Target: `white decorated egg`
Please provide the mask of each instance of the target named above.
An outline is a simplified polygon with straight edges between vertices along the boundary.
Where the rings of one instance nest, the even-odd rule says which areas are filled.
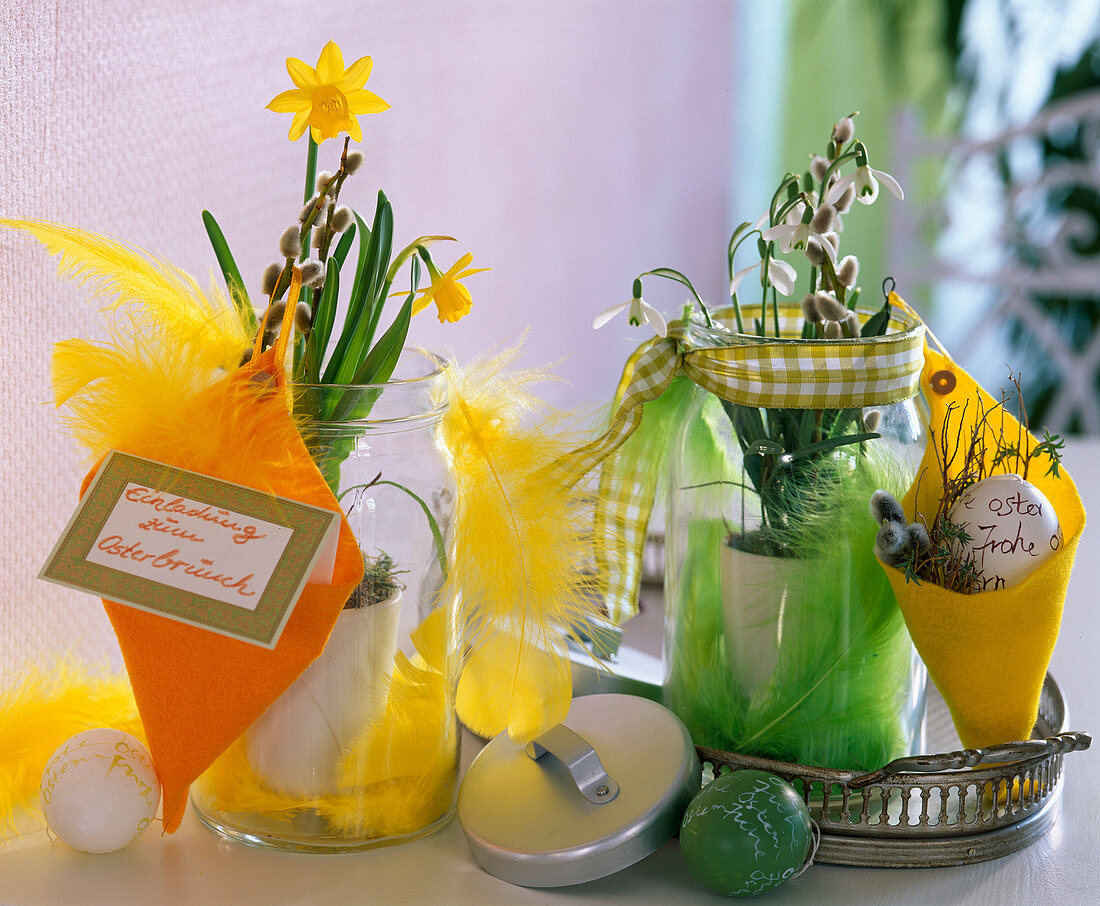
[[[88,853],[106,853],[120,849],[138,837],[155,817],[160,800],[161,788],[148,751],[138,739],[121,731],[103,728],[85,731],[70,738],[52,754],[42,774],[40,789],[43,810],[50,830],[70,847]]]
[[[947,514],[952,522],[963,526],[971,541],[960,550],[971,557],[980,571],[983,591],[996,590],[1018,584],[1062,546],[1062,536],[1057,515],[1046,496],[1035,486],[1018,475],[1010,474],[986,478],[967,488]]]

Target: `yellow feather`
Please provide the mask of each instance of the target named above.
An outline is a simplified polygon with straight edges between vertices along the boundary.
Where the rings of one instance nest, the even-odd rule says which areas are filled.
[[[212,807],[225,812],[244,814],[259,814],[278,820],[291,821],[300,810],[320,808],[324,799],[299,797],[272,790],[263,784],[247,757],[244,738],[240,737],[219,756],[203,775],[203,795],[209,797]]]
[[[123,447],[126,438],[153,431],[158,420],[237,366],[250,341],[232,306],[215,286],[205,294],[193,277],[169,263],[97,234],[58,224],[0,219],[0,225],[30,233],[52,253],[62,255],[58,272],[92,289],[92,296],[110,300],[104,309],[110,339],[104,343],[68,339],[55,345],[52,367],[55,404],[69,404],[68,425],[74,435],[97,458],[109,449]]]
[[[545,480],[544,471],[578,445],[575,432],[559,429],[560,417],[551,412],[530,428],[527,423],[543,409],[528,387],[547,376],[535,371],[504,372],[519,352],[517,347],[462,368],[452,376],[452,402],[444,421],[445,441],[453,456],[456,476],[455,555],[446,587],[459,603],[458,623],[463,649],[473,652],[458,681],[459,718],[474,732],[487,737],[506,729],[516,742],[525,743],[564,718],[570,704],[571,686],[562,629],[587,625],[598,611],[598,604],[578,572],[592,560],[591,511],[578,490]]]
[[[247,759],[243,740],[236,741],[205,773],[205,791],[216,808],[229,812],[262,814],[279,820],[292,820],[300,810],[311,810],[326,818],[336,833],[364,838],[402,835],[420,830],[444,815],[451,808],[458,755],[458,737],[445,676],[448,650],[446,608],[439,607],[411,635],[418,652],[412,659],[397,651],[384,714],[364,726],[341,757],[341,793],[314,798],[299,797],[267,787]]]
[[[61,255],[58,273],[82,285],[91,285],[92,297],[108,300],[105,311],[128,312],[134,327],[145,330],[155,328],[162,341],[196,345],[201,348],[206,366],[213,369],[235,366],[249,342],[234,308],[213,282],[206,293],[191,275],[168,262],[136,248],[101,235],[70,226],[42,221],[0,219],[0,226],[21,230],[34,236],[50,253]]]
[[[209,400],[201,395],[237,366],[251,342],[226,296],[214,287],[205,294],[193,277],[169,263],[141,251],[90,232],[58,224],[0,219],[0,225],[30,233],[52,253],[61,255],[60,273],[92,288],[92,296],[111,299],[104,309],[109,340],[101,343],[75,339],[55,343],[52,368],[55,403],[68,408],[63,418],[73,436],[97,459],[110,449],[123,449],[156,459],[157,438],[164,438],[169,452],[175,450],[181,437],[195,440],[195,461],[217,460],[233,426],[219,422]],[[264,450],[263,437],[249,438],[253,450]],[[235,412],[234,400],[223,400],[225,413]],[[241,393],[240,388],[224,387],[225,394]],[[238,434],[234,455],[240,447],[243,434]]]
[[[368,836],[391,836],[414,832],[446,814],[451,805],[458,753],[458,738],[450,690],[448,660],[453,649],[449,639],[448,608],[438,607],[410,634],[417,653],[412,659],[397,651],[384,714],[363,728],[341,759],[343,788],[358,790],[359,796],[336,800],[322,811],[339,832]]]
[[[570,664],[563,641],[554,646],[526,643],[522,636],[506,628],[488,636],[471,652],[458,684],[456,707],[463,720],[473,731],[485,736],[492,735],[492,730],[507,728],[511,737],[519,742],[532,739],[566,716],[572,691]]]
[[[42,822],[38,799],[41,774],[50,756],[66,740],[77,733],[93,728],[108,727],[130,733],[144,742],[145,738],[129,683],[124,676],[96,676],[73,661],[65,660],[52,670],[33,669],[16,685],[0,692],[0,840],[12,835],[27,818]]]

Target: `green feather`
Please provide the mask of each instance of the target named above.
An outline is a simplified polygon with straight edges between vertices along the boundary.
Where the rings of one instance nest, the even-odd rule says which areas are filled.
[[[904,718],[913,649],[888,581],[872,554],[876,527],[868,514],[868,500],[876,488],[904,488],[905,478],[891,461],[869,452],[850,473],[843,456],[830,478],[791,523],[787,540],[805,563],[788,586],[779,659],[770,680],[750,694],[743,693],[727,657],[718,556],[733,526],[726,519],[703,516],[688,519],[679,539],[670,534],[667,585],[671,614],[666,649],[668,667],[664,701],[683,719],[697,744],[778,760],[853,770],[872,770],[908,752],[909,739]],[[709,430],[690,432],[683,454],[693,462],[693,474],[710,474],[729,484],[741,480],[718,452],[729,429],[720,417],[703,418]],[[728,489],[704,488],[700,492],[714,494]],[[676,495],[691,489],[676,489],[671,506],[676,509]],[[704,416],[718,408],[704,405]]]

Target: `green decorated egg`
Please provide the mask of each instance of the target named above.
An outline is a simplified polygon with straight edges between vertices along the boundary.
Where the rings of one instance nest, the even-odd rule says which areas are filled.
[[[804,863],[812,845],[812,824],[806,805],[790,785],[778,777],[760,770],[741,770],[719,776],[704,787],[690,802],[681,824],[680,843],[685,860],[692,874],[712,890],[728,896],[752,896],[776,887],[796,873]]]

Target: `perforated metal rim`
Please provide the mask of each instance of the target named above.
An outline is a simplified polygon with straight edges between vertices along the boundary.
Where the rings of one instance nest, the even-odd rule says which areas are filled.
[[[899,774],[860,790],[851,790],[845,785],[859,773],[791,764],[698,747],[701,760],[716,770],[751,768],[766,770],[791,782],[801,793],[821,831],[821,843],[815,861],[839,864],[887,867],[919,867],[946,866],[989,860],[1020,850],[1045,834],[1054,820],[1063,755],[1049,755],[1006,765],[982,766],[966,770],[921,774]],[[1064,732],[1068,716],[1064,700],[1055,679],[1048,673],[1044,683],[1034,735],[1044,737]]]

